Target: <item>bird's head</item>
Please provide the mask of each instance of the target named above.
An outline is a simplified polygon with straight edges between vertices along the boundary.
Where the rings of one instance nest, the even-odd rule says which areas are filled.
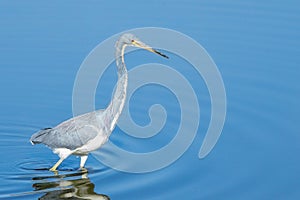
[[[144,49],[157,54],[163,57],[167,58],[169,57],[165,55],[149,46],[142,42],[135,36],[132,34],[128,33],[121,35],[121,40],[126,44],[130,46],[132,46]]]

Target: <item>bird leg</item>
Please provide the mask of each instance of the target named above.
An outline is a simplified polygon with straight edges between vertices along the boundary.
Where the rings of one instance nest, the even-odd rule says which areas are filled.
[[[66,148],[56,148],[52,151],[57,154],[58,154],[60,158],[57,162],[50,170],[51,171],[58,171],[56,170],[59,165],[61,164],[64,159],[65,159],[74,152],[74,150],[70,150]]]
[[[55,165],[51,168],[49,170],[54,172],[58,170],[56,170],[57,168],[62,162],[65,158],[60,158]]]
[[[85,156],[81,156],[80,164],[80,168],[83,169],[86,161],[88,157],[88,155],[83,155]]]

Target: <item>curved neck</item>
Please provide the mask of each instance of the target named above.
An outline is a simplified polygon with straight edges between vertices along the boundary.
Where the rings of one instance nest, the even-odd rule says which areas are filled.
[[[111,127],[109,127],[111,131],[113,130],[122,111],[125,103],[126,98],[127,88],[128,76],[126,66],[124,60],[124,53],[126,45],[126,44],[122,43],[118,41],[116,45],[116,55],[115,53],[116,59],[117,70],[118,76],[118,80],[116,88],[111,102],[106,110],[107,111],[107,115],[110,126]]]

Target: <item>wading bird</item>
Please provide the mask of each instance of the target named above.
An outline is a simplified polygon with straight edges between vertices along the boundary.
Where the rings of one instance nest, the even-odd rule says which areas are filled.
[[[58,166],[61,164],[64,159],[73,154],[81,157],[80,164],[80,168],[83,168],[89,153],[101,147],[108,139],[115,126],[124,106],[126,96],[128,77],[127,71],[124,60],[124,51],[127,45],[141,48],[157,54],[166,58],[169,58],[167,56],[150,47],[137,39],[134,35],[128,33],[122,35],[116,43],[116,54],[115,52],[118,77],[117,86],[111,102],[106,109],[95,111],[81,115],[75,117],[65,121],[53,128],[46,128],[32,135],[30,141],[32,144],[36,144],[40,143],[44,144],[53,150],[60,158],[56,164],[49,170],[52,171],[56,171]]]

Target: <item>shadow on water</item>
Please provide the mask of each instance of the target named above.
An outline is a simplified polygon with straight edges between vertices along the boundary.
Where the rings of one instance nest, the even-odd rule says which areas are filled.
[[[97,183],[92,183],[90,177],[96,176],[95,177],[101,176],[108,172],[108,168],[103,168],[99,163],[91,164],[96,167],[86,169],[88,171],[80,171],[75,167],[71,167],[76,158],[71,158],[64,163],[60,168],[59,173],[53,173],[48,170],[57,160],[56,156],[51,154],[47,154],[51,152],[46,148],[38,147],[34,150],[27,137],[20,134],[2,132],[0,131],[1,138],[0,143],[0,156],[3,160],[0,164],[0,199],[82,199],[109,199],[111,198],[104,194],[99,194],[95,191]],[[45,155],[48,155],[47,159],[45,159]],[[89,162],[93,162],[92,157]]]
[[[31,179],[35,182],[32,186],[35,192],[42,193],[46,193],[38,199],[41,200],[56,199],[94,199],[109,200],[110,198],[106,195],[102,194],[98,194],[94,191],[95,185],[89,180],[87,172],[77,172],[69,174],[56,174],[52,176],[36,176]]]

